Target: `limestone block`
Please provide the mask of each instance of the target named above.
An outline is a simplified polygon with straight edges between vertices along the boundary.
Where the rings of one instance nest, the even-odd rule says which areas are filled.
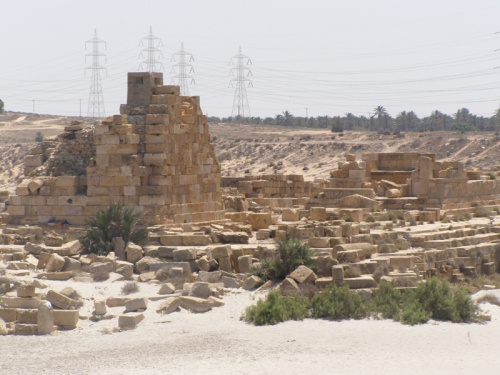
[[[331,256],[331,253],[328,253],[328,255],[319,255],[312,258],[313,261],[315,265],[316,274],[319,276],[331,276],[331,271],[333,266],[338,264],[338,261]]]
[[[135,263],[135,269],[136,273],[141,274],[150,271],[150,265],[154,263],[160,262],[160,260],[158,259],[153,258],[149,256],[145,256]]]
[[[121,237],[114,237],[112,241],[115,254],[116,258],[121,260],[125,260],[125,243]]]
[[[114,271],[113,270],[113,263],[109,262],[94,262],[89,266],[89,271],[92,275],[95,281],[96,280],[105,280],[109,278],[109,274]]]
[[[131,263],[135,263],[143,257],[143,250],[140,246],[135,244],[131,242],[129,242],[126,247],[125,250],[127,261]]]
[[[76,301],[60,293],[53,290],[50,290],[47,294],[46,299],[54,306],[58,308],[67,310],[76,306]]]
[[[339,265],[334,265],[332,268],[332,277],[334,281],[343,281],[344,279],[344,270],[343,266]]]
[[[243,283],[243,289],[248,290],[252,290],[259,287],[260,286],[264,283],[262,279],[259,277],[255,275],[253,275],[246,278]]]
[[[163,295],[168,294],[172,294],[175,290],[175,288],[173,284],[169,283],[164,283],[160,288],[158,292],[158,294]]]
[[[33,297],[35,294],[35,285],[32,283],[28,283],[26,284],[22,284],[18,286],[17,291],[17,296],[20,297]]]
[[[174,261],[181,262],[192,260],[196,259],[196,249],[190,248],[192,249],[178,249],[173,251],[173,257]]]
[[[32,179],[28,184],[28,189],[30,193],[31,194],[35,193],[38,189],[42,187],[43,183],[43,180],[39,179]]]
[[[235,278],[234,277],[222,276],[221,279],[222,283],[223,283],[225,288],[239,288],[240,286],[239,281]]]
[[[210,264],[208,258],[205,256],[204,256],[197,260],[196,259],[196,263],[198,270],[208,272],[210,269]]]
[[[162,235],[160,238],[160,243],[165,246],[182,246],[183,244],[183,236],[179,235]]]
[[[205,282],[200,282],[198,281],[193,284],[190,291],[189,295],[195,297],[207,299],[210,295],[210,288],[209,283]]]
[[[116,261],[115,271],[116,273],[121,275],[127,280],[128,280],[132,279],[134,267],[134,265],[135,264],[124,261],[117,260],[119,261]]]
[[[95,299],[94,302],[94,315],[105,315],[107,312],[106,300],[102,299]]]
[[[308,242],[311,248],[330,248],[330,238],[328,237],[313,237],[308,239]]]
[[[305,266],[301,265],[288,276],[300,284],[307,283],[313,283],[317,279],[317,275],[309,268]]]
[[[182,240],[182,244],[185,246],[205,246],[209,245],[210,241],[210,237],[207,235],[184,235]]]
[[[64,239],[63,237],[58,235],[54,233],[49,233],[45,238],[45,240],[44,241],[46,246],[57,247],[59,247],[63,245]]]
[[[36,278],[41,278],[49,280],[57,280],[62,281],[69,280],[72,276],[71,272],[67,271],[63,272],[61,271],[59,272],[46,272],[37,274]]]
[[[341,208],[364,208],[377,207],[379,203],[373,199],[357,194],[352,194],[354,195],[347,196],[340,199],[338,205]]]
[[[183,297],[179,297],[180,301],[180,306],[185,309],[195,312],[204,312],[208,311],[212,309],[212,302],[207,299],[205,299],[189,296],[181,296]]]
[[[292,296],[300,293],[300,289],[295,280],[289,277],[286,277],[280,285],[280,289],[283,295]]]
[[[117,297],[110,297],[106,299],[106,304],[108,307],[112,307],[125,306],[125,302],[129,300],[131,298]]]
[[[38,328],[36,324],[16,324],[14,328],[14,335],[36,335],[38,331]]]
[[[239,271],[241,273],[250,273],[252,266],[252,255],[245,255],[238,257],[238,261]]]
[[[61,271],[65,264],[65,258],[57,254],[52,254],[49,259],[45,268],[45,272],[57,272]]]
[[[256,234],[256,239],[259,240],[267,240],[269,239],[271,235],[271,231],[268,229],[259,229]]]
[[[17,317],[17,310],[14,308],[5,308],[1,307],[0,310],[0,319],[1,319],[6,322],[12,322],[16,321]]]
[[[61,270],[62,272],[71,271],[76,271],[81,269],[81,262],[77,260],[70,257],[65,257],[65,263],[62,269]]]
[[[220,242],[224,243],[243,244],[247,244],[249,241],[249,236],[247,233],[243,232],[234,232],[224,231],[219,234],[219,238]]]
[[[218,283],[221,279],[222,274],[221,271],[207,272],[203,271],[199,271],[197,278],[197,281],[199,281],[211,283]]]
[[[350,289],[357,289],[372,288],[376,286],[376,283],[372,276],[366,275],[361,275],[363,276],[352,278],[345,278],[343,281],[348,285]]]
[[[247,223],[251,225],[252,226],[252,230],[267,229],[271,224],[272,226],[272,220],[271,213],[254,213],[252,212],[247,214]]]
[[[310,220],[319,221],[326,221],[326,209],[323,207],[311,207],[310,210]]]
[[[219,259],[218,257],[219,268],[220,270],[228,272],[232,272],[232,266],[230,257],[220,257]]]
[[[130,299],[125,302],[125,313],[130,312],[135,312],[139,310],[146,310],[148,305],[148,299],[145,297],[141,297],[143,298],[138,298]]]
[[[24,160],[25,167],[37,167],[42,165],[43,163],[43,154],[40,154],[36,155],[27,155]]]
[[[169,314],[175,311],[179,310],[179,309],[181,305],[181,300],[178,296],[174,298],[170,298],[162,302],[158,307],[156,311],[157,313],[164,314]]]
[[[300,219],[299,215],[299,211],[298,209],[288,208],[284,208],[282,211],[282,221],[299,221]]]
[[[133,314],[121,315],[119,317],[118,324],[120,329],[126,330],[130,329],[134,329],[144,318],[144,314],[142,313],[131,313]]]
[[[32,180],[26,179],[24,179],[17,185],[16,190],[16,195],[21,196],[25,196],[29,195],[29,191],[28,186],[31,181]],[[15,197],[11,197],[11,200],[15,199],[13,198]]]
[[[8,334],[8,331],[4,320],[0,317],[0,336],[4,336]]]
[[[212,258],[217,259],[223,257],[227,257],[231,256],[232,251],[231,250],[231,246],[229,245],[219,245],[215,246],[211,246],[207,247],[207,254],[209,258]]]

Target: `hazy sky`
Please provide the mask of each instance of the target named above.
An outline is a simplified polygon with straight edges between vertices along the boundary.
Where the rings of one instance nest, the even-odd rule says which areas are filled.
[[[90,74],[84,74],[92,59],[85,60],[85,41],[91,39],[96,28],[99,38],[106,42],[107,61],[101,60],[108,73],[101,76],[106,115],[119,114],[119,105],[126,102],[126,73],[139,70],[140,38],[148,34],[150,25],[163,42],[164,83],[169,85],[171,77],[171,58],[183,42],[186,50],[193,54],[196,85],[190,87],[190,95],[201,95],[202,110],[208,115],[227,116],[231,114],[234,91],[229,85],[230,60],[241,44],[244,54],[252,59],[253,87],[247,91],[252,116],[273,116],[286,110],[295,115],[308,116],[353,114],[366,115],[382,104],[394,118],[400,112],[413,110],[422,118],[436,109],[449,114],[464,106],[477,115],[491,116],[500,105],[500,67],[500,35],[500,4],[499,0],[251,0],[158,1],[94,0],[3,0],[0,9],[0,98],[5,102],[6,110],[32,112],[34,99],[36,113],[78,115],[82,98],[82,114],[86,116],[90,89]]]

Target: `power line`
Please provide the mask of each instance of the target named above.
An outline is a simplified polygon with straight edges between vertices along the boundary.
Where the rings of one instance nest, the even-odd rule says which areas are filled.
[[[184,45],[181,41],[181,47],[180,51],[173,54],[171,62],[172,61],[177,63],[172,66],[172,73],[178,73],[172,77],[171,83],[180,86],[180,92],[181,96],[189,96],[188,80],[190,80],[190,84],[195,84],[194,78],[186,73],[189,68],[189,73],[194,73],[194,69],[190,62],[195,62],[192,54],[184,50]],[[178,57],[178,62],[176,58],[176,57]]]
[[[101,82],[100,71],[107,69],[100,65],[99,58],[102,57],[106,58],[106,55],[99,51],[99,45],[102,43],[106,49],[106,43],[98,38],[96,29],[95,29],[93,38],[85,43],[86,49],[88,43],[92,43],[92,52],[85,55],[85,59],[90,56],[92,57],[92,65],[86,68],[85,73],[89,68],[92,72],[88,107],[88,117],[92,117],[93,119],[105,117],[105,112],[103,96]]]
[[[232,111],[232,116],[237,116],[237,118],[248,117],[250,116],[250,108],[246,91],[246,87],[253,87],[252,81],[247,77],[252,76],[251,70],[246,65],[253,64],[248,56],[242,54],[242,49],[240,45],[238,54],[232,57],[229,64],[236,64],[236,66],[230,70],[230,75],[236,77],[230,80],[230,87],[235,87],[235,92]],[[234,81],[235,85],[232,85]]]
[[[163,44],[160,38],[153,35],[152,28],[150,26],[149,33],[146,37],[142,38],[140,42],[140,46],[144,46],[146,44],[147,47],[141,50],[139,58],[144,58],[144,53],[147,55],[146,59],[139,64],[139,70],[143,70],[143,63],[146,67],[146,71],[151,72],[158,72],[156,65],[159,65],[160,70],[164,70],[163,65],[158,59],[163,58],[162,51],[156,47],[163,47]]]

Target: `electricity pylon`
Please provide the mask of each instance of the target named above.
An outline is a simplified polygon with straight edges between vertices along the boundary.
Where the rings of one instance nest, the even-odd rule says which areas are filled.
[[[95,29],[93,38],[85,42],[85,47],[87,50],[87,44],[92,43],[92,52],[85,55],[85,61],[88,57],[92,57],[92,65],[85,68],[85,74],[90,68],[91,72],[91,81],[87,116],[96,119],[105,117],[105,110],[101,83],[100,70],[106,70],[106,68],[100,65],[99,58],[102,57],[106,58],[106,55],[99,51],[99,46],[102,42],[106,50],[106,43],[97,37],[97,31]]]
[[[163,58],[162,51],[156,47],[162,47],[163,44],[160,38],[153,35],[152,30],[150,26],[149,33],[146,37],[142,38],[140,42],[140,46],[148,45],[147,47],[141,50],[139,58],[144,59],[144,53],[146,53],[146,59],[139,64],[139,70],[143,70],[143,66],[146,65],[146,71],[151,72],[159,71],[156,66],[158,63],[160,70],[164,70],[163,65],[158,59]]]
[[[194,78],[187,73],[188,68],[190,73],[194,73],[194,69],[190,62],[195,62],[192,54],[184,50],[183,42],[181,42],[181,47],[180,51],[173,54],[171,61],[177,63],[172,66],[172,72],[177,75],[172,76],[171,83],[180,86],[180,92],[181,96],[189,96],[189,84],[195,84]]]
[[[237,116],[238,119],[250,116],[250,108],[246,91],[246,87],[253,87],[252,81],[248,77],[252,76],[251,70],[246,66],[253,64],[248,56],[242,54],[242,49],[239,45],[239,53],[231,58],[230,64],[236,64],[236,66],[230,70],[230,75],[234,77],[230,82],[230,87],[235,87],[235,92],[232,111],[232,117]]]

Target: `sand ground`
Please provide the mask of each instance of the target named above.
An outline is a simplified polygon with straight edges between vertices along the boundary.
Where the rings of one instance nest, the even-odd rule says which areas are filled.
[[[257,327],[239,320],[246,307],[263,295],[237,290],[222,296],[225,305],[203,314],[196,314],[183,310],[167,315],[158,315],[155,310],[162,301],[150,301],[143,320],[134,331],[116,332],[117,318],[95,322],[81,319],[77,329],[44,336],[0,336],[0,374],[267,374],[285,373],[290,374],[455,374],[498,374],[500,366],[500,307],[488,304],[480,305],[492,315],[491,321],[485,324],[459,324],[435,322],[413,327],[386,320],[328,321],[308,319],[300,322],[291,321],[273,326]],[[92,299],[112,295],[120,297],[122,282],[89,284],[71,283],[86,302],[80,311],[82,316],[90,316],[93,304]],[[139,296],[155,296],[159,286],[140,284]],[[108,308],[109,313],[117,315],[123,312],[123,307]],[[46,282],[56,290],[68,285]]]

